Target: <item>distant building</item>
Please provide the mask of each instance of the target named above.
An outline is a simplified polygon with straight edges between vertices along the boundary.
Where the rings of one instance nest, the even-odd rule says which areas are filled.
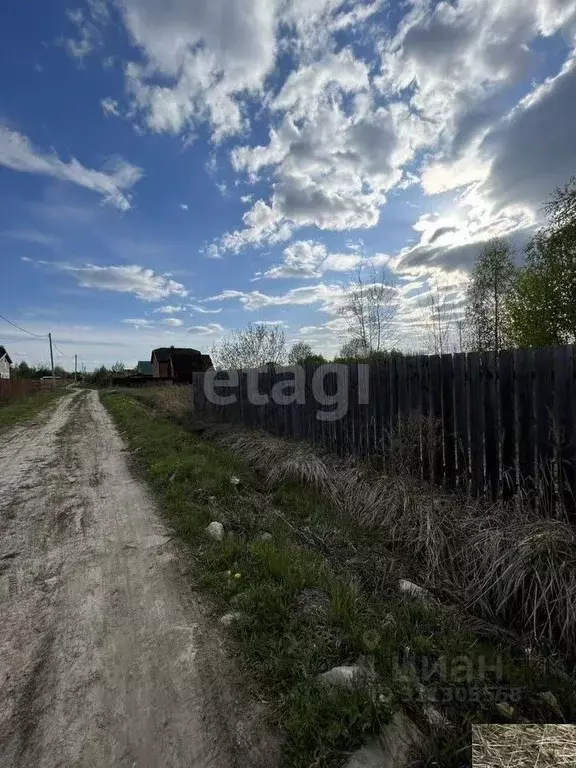
[[[148,376],[152,377],[154,375],[153,366],[152,362],[148,361],[138,361],[135,372],[139,375],[144,376]]]
[[[0,346],[0,379],[10,379],[10,368],[12,361],[7,352],[4,346]]]
[[[200,351],[189,348],[177,348],[172,346],[167,348],[159,348],[152,351],[151,360],[154,378],[169,379],[177,383],[191,383],[193,373],[204,372],[213,366],[209,355],[203,355]]]

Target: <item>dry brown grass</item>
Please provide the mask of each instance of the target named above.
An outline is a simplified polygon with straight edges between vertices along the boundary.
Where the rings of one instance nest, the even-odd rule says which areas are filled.
[[[270,488],[288,481],[297,481],[322,491],[340,511],[367,529],[380,532],[387,545],[406,559],[423,586],[451,596],[457,602],[491,621],[498,621],[530,634],[538,643],[544,642],[552,647],[571,648],[576,644],[576,530],[566,522],[542,518],[521,508],[512,510],[461,495],[451,494],[415,478],[399,461],[387,473],[377,472],[364,463],[353,459],[343,460],[304,443],[277,438],[261,431],[230,427],[216,429],[212,438],[238,455],[263,476]]]
[[[564,766],[576,767],[576,726],[568,725],[474,725],[472,729],[472,750],[473,768],[550,768]]]
[[[173,385],[175,386],[149,387],[145,387],[138,390],[137,395],[139,399],[152,406],[163,414],[171,418],[181,421],[189,417],[194,412],[193,390],[191,386],[183,385]]]

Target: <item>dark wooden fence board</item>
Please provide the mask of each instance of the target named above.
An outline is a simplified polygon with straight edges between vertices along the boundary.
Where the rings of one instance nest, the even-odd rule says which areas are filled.
[[[515,495],[517,486],[516,424],[515,385],[514,354],[512,350],[500,351],[499,359],[498,397],[501,429],[501,481],[502,485],[501,492],[503,500],[507,501]]]
[[[431,478],[434,483],[441,484],[443,480],[443,441],[442,418],[442,399],[441,376],[441,359],[439,355],[429,357],[430,404],[430,426],[431,460]]]
[[[468,473],[469,461],[468,452],[469,448],[468,441],[467,375],[466,354],[455,354],[453,360],[454,376],[455,430],[455,440],[458,487],[464,491],[468,491]]]
[[[468,354],[468,393],[469,401],[468,405],[470,436],[469,444],[470,464],[470,491],[473,496],[481,495],[484,490],[484,440],[483,409],[483,399],[482,395],[480,357],[476,352]]]
[[[531,498],[535,483],[535,439],[534,396],[533,392],[534,378],[534,356],[532,350],[516,350],[515,355],[516,381],[517,434],[519,476],[520,487]]]
[[[418,356],[418,362],[419,382],[420,386],[419,393],[419,409],[421,416],[421,447],[422,477],[427,482],[430,478],[430,458],[431,448],[430,433],[431,429],[430,420],[430,392],[429,359],[427,356]]]
[[[456,484],[456,471],[454,393],[454,372],[452,355],[446,354],[441,356],[442,396],[443,449],[444,461],[444,481],[447,488],[454,488]]]
[[[494,502],[497,498],[499,491],[499,474],[500,470],[499,449],[499,420],[497,398],[497,377],[496,356],[494,352],[484,352],[481,359],[483,382],[483,397],[484,411],[483,415],[484,431],[484,456],[486,491],[488,495]]]
[[[558,470],[558,485],[561,508],[571,521],[576,523],[576,383],[575,377],[576,373],[574,347],[562,347],[554,349],[555,399],[555,429],[556,459]]]
[[[556,469],[554,463],[554,350],[550,347],[534,350],[534,362],[535,380],[534,384],[536,431],[536,460],[539,506],[542,511],[553,517],[556,498]]]

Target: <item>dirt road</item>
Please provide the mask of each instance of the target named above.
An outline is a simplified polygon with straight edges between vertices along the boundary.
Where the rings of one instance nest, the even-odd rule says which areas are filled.
[[[0,766],[30,768],[124,766],[189,766],[204,768],[250,765],[239,755],[230,715],[235,705],[221,678],[226,675],[217,651],[206,633],[205,620],[183,578],[180,556],[143,486],[129,474],[124,446],[95,392],[83,392],[64,397],[50,417],[2,436],[0,447]]]

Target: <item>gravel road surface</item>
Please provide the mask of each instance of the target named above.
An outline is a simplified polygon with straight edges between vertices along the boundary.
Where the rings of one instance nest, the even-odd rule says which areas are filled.
[[[270,756],[247,735],[250,725],[238,718],[238,700],[230,689],[223,652],[186,580],[181,553],[161,521],[146,490],[128,471],[125,447],[95,391],[67,394],[52,412],[0,436],[0,766],[33,768],[126,766],[222,768],[265,765]]]

